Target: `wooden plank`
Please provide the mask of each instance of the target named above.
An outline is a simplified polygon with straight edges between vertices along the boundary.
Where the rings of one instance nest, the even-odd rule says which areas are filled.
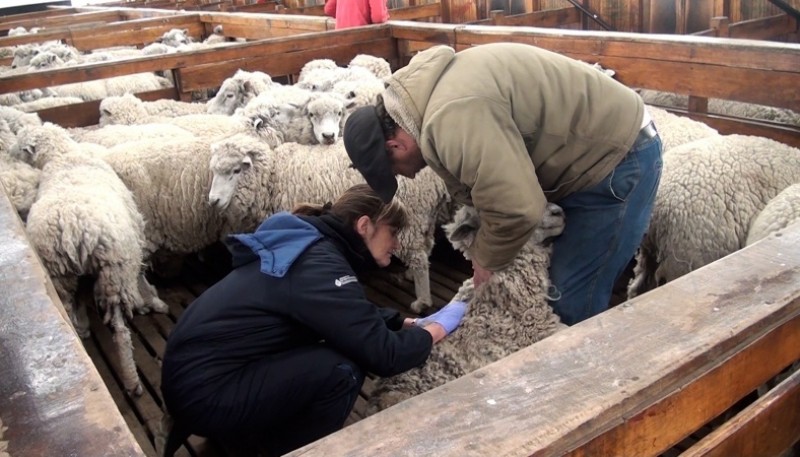
[[[713,432],[682,454],[682,457],[724,457],[736,455],[742,457],[756,457],[768,455],[779,455],[794,444],[800,439],[800,371],[798,371],[747,408],[734,418]]]
[[[390,9],[390,20],[414,20],[434,18],[440,18],[442,14],[442,2],[438,2],[421,5],[402,8]]]
[[[797,30],[797,21],[785,14],[781,14],[764,18],[749,20],[729,25],[730,38],[743,38],[763,40],[786,36],[787,34],[792,33]]]
[[[118,21],[122,19],[119,12],[114,10],[108,11],[97,11],[65,15],[49,16],[38,18],[6,22],[2,25],[8,29],[21,26],[27,29],[34,27],[48,28],[53,27],[60,27],[88,22],[109,22]]]
[[[96,100],[44,109],[36,112],[43,122],[51,122],[66,128],[96,125],[99,123],[99,105],[102,100]],[[151,101],[161,99],[176,99],[176,90],[173,88],[168,88],[155,91],[144,92],[136,94],[138,98],[147,101]]]
[[[0,16],[0,31],[3,36],[7,35],[7,31],[14,27],[12,27],[7,24],[25,21],[29,21],[57,16],[76,14],[78,9],[74,8],[65,8],[63,9],[49,9],[41,11]]]
[[[695,120],[701,121],[714,128],[723,134],[738,134],[767,137],[800,149],[800,128],[755,120],[746,120],[739,118],[733,118],[715,114],[707,115],[699,113],[680,112],[685,115]]]
[[[467,25],[456,30],[456,48],[461,49],[474,45],[502,41],[532,44],[588,62],[600,62],[604,67],[616,70],[618,80],[632,87],[644,87],[712,98],[722,98],[789,108],[800,106],[800,93],[795,89],[800,83],[800,46],[767,42],[757,47],[750,41],[711,39],[699,37],[644,37],[623,33],[574,32],[567,30],[541,29],[522,27],[484,27]]]
[[[560,455],[581,450],[583,445],[609,432],[631,430],[611,452],[592,455],[654,455],[677,436],[689,436],[688,425],[700,416],[710,416],[732,400],[730,393],[722,401],[712,398],[729,390],[742,392],[774,374],[775,366],[798,358],[800,338],[800,249],[800,223],[783,230],[783,236],[771,237],[581,323],[462,378],[408,400],[288,455],[309,457],[327,455],[497,455]],[[642,413],[657,404],[659,415],[650,419]],[[692,402],[680,395],[684,389],[691,391]],[[770,365],[759,370],[756,361]],[[433,429],[437,439],[429,439]]]
[[[28,242],[21,222],[4,192],[0,190],[0,291],[0,310],[0,366],[4,367],[0,382],[0,408],[2,412],[4,451],[13,456],[54,455],[115,455],[140,456],[144,454],[125,422],[68,320],[46,272]]]

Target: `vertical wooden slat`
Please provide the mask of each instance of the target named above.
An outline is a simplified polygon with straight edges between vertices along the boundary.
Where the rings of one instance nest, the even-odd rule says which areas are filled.
[[[686,0],[675,0],[676,22],[675,26],[674,33],[679,34],[686,34]]]

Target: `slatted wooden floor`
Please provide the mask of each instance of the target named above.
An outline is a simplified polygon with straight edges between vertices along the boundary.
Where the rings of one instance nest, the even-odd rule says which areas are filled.
[[[137,398],[127,395],[121,385],[115,358],[111,332],[90,312],[92,336],[83,342],[124,417],[147,456],[156,456],[154,438],[160,427],[163,403],[160,392],[160,361],[165,349],[167,336],[186,307],[207,288],[228,272],[229,259],[221,246],[216,246],[199,256],[191,256],[186,262],[178,275],[169,279],[152,277],[162,299],[169,305],[169,314],[153,314],[134,317],[131,327],[135,358],[144,387],[144,394]],[[460,255],[442,243],[438,243],[432,257],[431,272],[431,290],[435,306],[441,306],[449,301],[463,281],[471,274],[471,267]],[[402,278],[401,274],[381,272],[363,279],[368,298],[378,305],[393,308],[412,316],[408,306],[414,298],[413,282]],[[194,456],[207,457],[224,456],[225,452],[212,442],[199,437],[190,437],[190,448],[182,447],[175,456]],[[352,414],[348,419],[347,424],[360,420],[373,381],[368,378]]]
[[[136,399],[127,395],[122,388],[116,365],[111,332],[91,313],[92,336],[84,342],[87,351],[93,360],[130,428],[147,456],[156,456],[154,437],[159,429],[163,412],[160,391],[160,360],[165,348],[167,336],[181,314],[193,300],[228,271],[229,260],[221,245],[188,260],[177,276],[170,279],[156,277],[152,278],[160,293],[161,298],[169,305],[169,313],[137,316],[132,321],[132,337],[134,344],[134,355],[144,387],[144,394]],[[439,307],[448,302],[463,281],[472,274],[470,265],[444,242],[438,242],[431,259],[431,290],[435,306]],[[363,279],[368,298],[378,305],[393,308],[412,316],[408,306],[414,298],[413,282],[382,272]],[[228,455],[213,442],[200,437],[191,436],[188,447],[182,447],[175,456],[222,457]],[[347,424],[363,419],[363,411],[374,381],[368,377]],[[713,426],[707,426],[666,452],[662,457],[678,456],[710,431]],[[612,306],[621,300],[618,295],[612,298]],[[741,410],[749,400],[734,408]],[[722,423],[721,418],[711,423]]]

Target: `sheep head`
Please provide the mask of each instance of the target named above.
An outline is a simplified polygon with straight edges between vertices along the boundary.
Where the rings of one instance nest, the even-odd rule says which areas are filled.
[[[329,145],[335,143],[339,137],[341,132],[341,122],[345,112],[344,100],[336,94],[325,93],[311,98],[303,109],[303,114],[308,118],[311,123],[316,143]]]
[[[443,226],[446,235],[454,248],[462,252],[466,258],[470,261],[469,250],[473,244],[480,226],[480,219],[477,211],[474,207],[462,206],[454,216],[453,221]],[[541,244],[561,234],[565,225],[565,219],[563,209],[554,203],[547,203],[542,219],[528,242]]]
[[[100,113],[99,124],[101,127],[109,125],[132,125],[141,123],[141,121],[149,116],[144,106],[143,102],[132,94],[126,94],[122,96],[113,96],[107,97],[100,102],[99,109]]]
[[[78,145],[69,135],[65,129],[52,123],[45,123],[40,126],[25,126],[17,134],[16,142],[9,153],[14,157],[40,169],[56,157],[75,152],[80,152]]]
[[[241,178],[252,168],[254,162],[270,151],[270,147],[262,141],[245,134],[238,134],[216,142],[211,145],[211,152],[210,167],[213,176],[208,198],[210,204],[221,210],[226,209],[231,203]]]

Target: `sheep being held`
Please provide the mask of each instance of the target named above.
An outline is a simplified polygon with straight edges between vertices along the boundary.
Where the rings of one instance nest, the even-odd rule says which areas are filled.
[[[563,209],[550,202],[546,207],[542,221],[516,258],[506,269],[497,272],[480,288],[474,289],[471,277],[465,281],[452,300],[468,301],[468,308],[458,329],[433,347],[427,362],[423,366],[392,377],[378,379],[368,403],[367,414],[372,414],[478,369],[545,338],[566,327],[548,304],[550,284],[548,272],[551,249],[546,243],[548,239],[562,233],[565,223]],[[451,243],[469,259],[467,252],[474,240],[480,225],[478,214],[473,207],[462,207],[455,215],[453,222],[443,226]]]

